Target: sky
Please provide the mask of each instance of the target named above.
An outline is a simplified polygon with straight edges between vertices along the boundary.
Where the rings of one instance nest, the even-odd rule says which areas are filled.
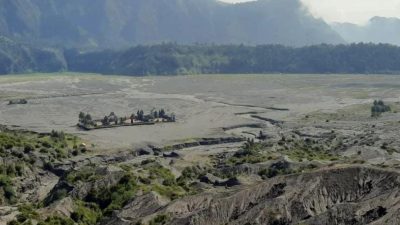
[[[371,18],[375,16],[392,17],[400,17],[400,0],[301,0],[309,9],[312,14],[316,17],[324,19],[327,23],[338,22],[347,22],[359,24],[364,24]],[[250,0],[223,0],[221,1],[234,3],[241,2],[252,1]]]

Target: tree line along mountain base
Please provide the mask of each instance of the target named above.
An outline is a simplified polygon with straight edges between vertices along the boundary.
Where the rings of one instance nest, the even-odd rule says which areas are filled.
[[[278,45],[245,46],[241,45],[189,45],[163,44],[148,46],[138,46],[122,50],[99,50],[87,51],[75,49],[36,48],[14,42],[5,38],[0,38],[0,74],[30,73],[41,72],[61,72],[65,71],[76,72],[125,75],[134,76],[159,75],[221,74],[260,74],[271,73],[326,74],[397,74],[400,70],[400,47],[384,44],[367,44],[363,43],[346,45],[319,45],[295,48]]]

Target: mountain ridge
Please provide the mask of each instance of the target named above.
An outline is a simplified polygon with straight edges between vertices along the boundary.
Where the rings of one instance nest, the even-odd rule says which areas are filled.
[[[400,19],[393,17],[381,17],[377,16],[372,18],[364,25],[360,25],[349,23],[336,23],[332,24],[332,28],[344,38],[348,42],[361,42],[384,43],[391,44],[400,46],[400,38],[397,36],[400,32]]]
[[[324,43],[337,44],[345,41],[323,21],[313,17],[306,11],[298,0],[266,0],[237,4],[228,4],[213,0],[116,0],[96,0],[96,4],[88,0],[57,1],[53,0],[1,0],[0,5],[0,34],[7,37],[30,44],[59,46],[63,47],[120,48],[141,44],[158,44],[164,42],[176,42],[180,44],[206,43],[225,44],[280,44],[292,46],[299,46]]]

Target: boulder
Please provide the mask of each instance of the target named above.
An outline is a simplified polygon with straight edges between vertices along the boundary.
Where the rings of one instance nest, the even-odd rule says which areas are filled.
[[[154,151],[149,147],[145,147],[138,149],[137,152],[139,156],[146,155],[154,155]]]
[[[67,197],[67,198],[62,199],[51,204],[47,207],[39,210],[39,214],[44,217],[56,215],[63,217],[67,217],[69,218],[74,211],[74,205],[73,201],[71,197]]]
[[[4,207],[0,207],[0,225],[7,225],[8,223],[9,222],[17,218],[15,217],[19,214],[18,209],[17,207],[3,206]]]
[[[163,152],[163,157],[170,158],[179,158],[180,156],[178,153],[174,152],[165,152],[164,154]]]
[[[113,166],[110,166],[106,167],[101,167],[97,169],[95,173],[99,177],[96,181],[92,182],[78,184],[71,192],[71,196],[75,197],[79,199],[83,199],[88,195],[91,190],[97,190],[101,188],[108,188],[113,186],[117,184],[125,174],[125,171],[118,167]]]
[[[207,174],[201,177],[200,180],[201,182],[209,184],[213,184],[213,185],[217,183],[221,183],[225,181],[223,179],[216,176],[212,174],[208,173]]]
[[[208,173],[200,178],[200,181],[204,183],[211,184],[215,186],[219,186],[230,187],[238,185],[240,185],[240,183],[238,179],[236,178],[223,179],[216,176]]]

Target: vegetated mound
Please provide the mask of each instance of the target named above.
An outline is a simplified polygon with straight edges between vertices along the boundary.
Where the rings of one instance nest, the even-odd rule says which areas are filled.
[[[310,173],[277,177],[248,188],[221,194],[214,194],[208,193],[187,197],[176,201],[158,210],[155,214],[147,215],[148,209],[141,212],[141,209],[136,207],[129,208],[125,207],[122,212],[114,214],[113,224],[129,224],[125,215],[134,214],[139,218],[158,220],[162,220],[167,224],[208,224],[212,225],[227,224],[313,224],[318,225],[327,224],[399,224],[400,220],[399,187],[400,173],[378,169],[354,166],[342,168],[327,169]]]

